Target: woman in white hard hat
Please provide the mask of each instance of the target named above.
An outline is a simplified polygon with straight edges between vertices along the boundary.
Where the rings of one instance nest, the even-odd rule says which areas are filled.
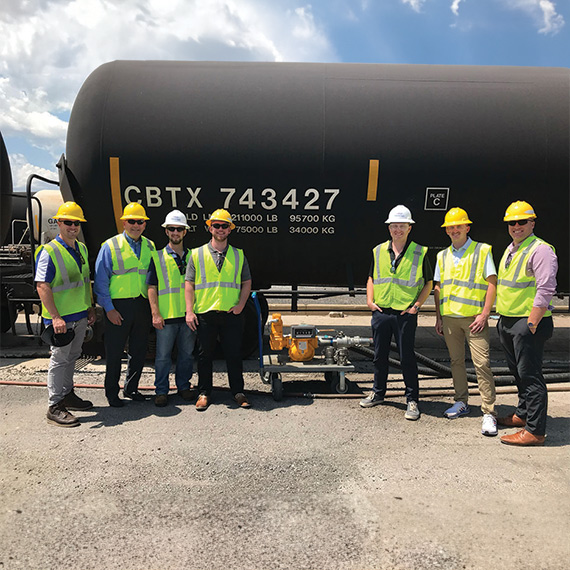
[[[367,283],[367,303],[372,312],[372,326],[374,342],[374,381],[372,393],[360,401],[360,406],[366,408],[383,403],[386,391],[389,366],[390,343],[393,335],[399,348],[401,366],[405,387],[407,406],[405,418],[409,420],[417,420],[421,416],[418,404],[419,394],[418,369],[414,350],[417,315],[420,308],[431,292],[433,280],[433,271],[427,257],[427,247],[418,245],[409,238],[414,222],[410,210],[401,204],[392,209],[386,221],[390,234],[389,240],[376,246],[373,251],[373,260]]]

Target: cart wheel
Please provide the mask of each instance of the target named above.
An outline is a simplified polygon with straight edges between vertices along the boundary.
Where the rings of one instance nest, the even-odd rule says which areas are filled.
[[[341,390],[340,383],[340,372],[326,372],[325,375],[327,382],[329,382],[331,392],[344,393],[348,393],[348,383],[345,376],[345,383],[344,390]]]
[[[283,386],[281,377],[281,373],[270,373],[271,384],[272,390],[273,399],[276,401],[281,401],[283,396]]]

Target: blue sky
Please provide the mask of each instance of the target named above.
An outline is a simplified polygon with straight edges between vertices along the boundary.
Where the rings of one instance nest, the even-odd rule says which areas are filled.
[[[539,66],[570,67],[570,0],[314,0],[310,2],[286,0],[21,0],[3,0],[0,15],[0,127],[10,157],[15,190],[22,190],[30,172],[57,178],[55,164],[65,149],[67,122],[74,99],[85,78],[102,63],[118,59],[150,59],[388,63]]]

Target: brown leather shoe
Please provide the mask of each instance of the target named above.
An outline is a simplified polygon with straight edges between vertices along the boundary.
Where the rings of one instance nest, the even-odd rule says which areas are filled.
[[[201,394],[198,398],[197,402],[196,403],[196,410],[200,411],[204,411],[208,408],[209,404],[209,399],[207,395],[203,394]]]
[[[61,401],[58,403],[49,407],[46,415],[48,423],[62,427],[76,427],[80,425],[79,420],[64,407]]]
[[[502,436],[500,439],[502,443],[509,445],[528,446],[536,446],[543,445],[545,441],[545,436],[537,436],[524,429],[514,434]]]
[[[93,408],[93,402],[85,400],[76,395],[73,388],[63,399],[61,403],[67,409],[73,411],[82,411],[87,410]]]
[[[515,413],[505,417],[501,417],[497,418],[497,424],[501,426],[508,427],[526,427],[526,421],[517,416]]]
[[[244,394],[242,393],[237,393],[234,397],[234,398],[240,408],[249,408],[252,406],[251,405]]]

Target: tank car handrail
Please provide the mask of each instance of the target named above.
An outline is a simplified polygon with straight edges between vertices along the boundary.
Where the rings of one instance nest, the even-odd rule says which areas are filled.
[[[42,205],[39,199],[31,195],[31,184],[34,179],[38,179],[45,182],[59,186],[59,181],[55,181],[36,174],[32,174],[27,178],[26,189],[26,196],[28,204],[28,229],[30,237],[31,254],[32,262],[32,273],[35,278],[35,265],[34,261],[35,257],[35,241],[33,229],[32,198],[38,203],[38,236],[41,236],[42,213]]]

